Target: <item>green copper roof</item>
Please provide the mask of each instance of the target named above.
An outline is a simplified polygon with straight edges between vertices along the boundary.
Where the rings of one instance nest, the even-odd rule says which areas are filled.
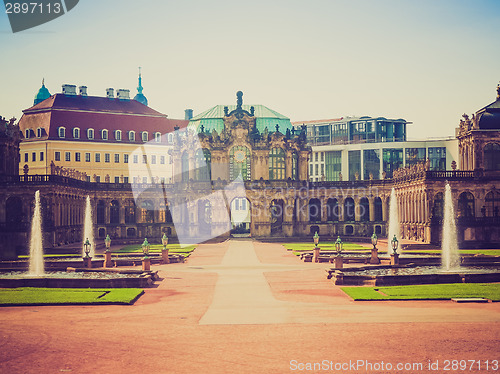
[[[271,132],[276,131],[276,125],[279,125],[279,131],[285,133],[286,129],[293,129],[289,118],[263,105],[253,105],[257,128],[261,133],[266,128]],[[205,132],[210,132],[214,129],[219,132],[223,130],[224,109],[225,105],[218,105],[192,118],[189,123],[189,127],[196,127],[198,130],[202,124]],[[250,108],[252,105],[242,105],[242,109],[250,112]],[[236,105],[227,105],[229,112],[236,109]]]

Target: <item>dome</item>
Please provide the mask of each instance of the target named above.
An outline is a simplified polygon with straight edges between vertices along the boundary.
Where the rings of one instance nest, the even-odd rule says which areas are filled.
[[[134,98],[134,100],[139,102],[147,106],[148,105],[148,101],[146,97],[141,93],[138,93]]]
[[[51,95],[47,88],[45,87],[44,82],[43,80],[42,82],[42,86],[35,97],[34,101],[34,105],[35,105],[49,98]]]

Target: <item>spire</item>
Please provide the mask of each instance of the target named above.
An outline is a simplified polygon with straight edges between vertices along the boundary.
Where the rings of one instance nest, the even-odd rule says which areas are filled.
[[[148,101],[146,97],[144,96],[142,92],[143,92],[142,82],[141,67],[139,67],[138,85],[137,90],[138,93],[137,94],[133,99],[147,106],[148,105]]]

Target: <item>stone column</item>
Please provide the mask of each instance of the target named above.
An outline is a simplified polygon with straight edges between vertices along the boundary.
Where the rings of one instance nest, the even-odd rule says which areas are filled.
[[[374,203],[375,197],[369,197],[369,220],[370,222],[374,222],[375,220],[375,205]]]

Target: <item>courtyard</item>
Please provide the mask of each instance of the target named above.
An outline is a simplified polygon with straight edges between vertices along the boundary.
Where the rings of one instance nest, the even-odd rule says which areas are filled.
[[[449,366],[448,372],[469,372],[493,371],[498,357],[500,303],[460,304],[449,301],[385,301],[355,302],[324,276],[326,264],[304,262],[277,243],[263,243],[247,239],[232,239],[218,244],[200,244],[186,262],[154,266],[161,276],[156,288],[145,288],[145,293],[133,306],[35,306],[2,308],[0,371],[8,373],[50,373],[55,372],[92,373],[135,373],[140,372],[163,373],[211,373],[370,372],[411,373],[442,372]],[[467,362],[467,370],[454,370],[452,365]]]

